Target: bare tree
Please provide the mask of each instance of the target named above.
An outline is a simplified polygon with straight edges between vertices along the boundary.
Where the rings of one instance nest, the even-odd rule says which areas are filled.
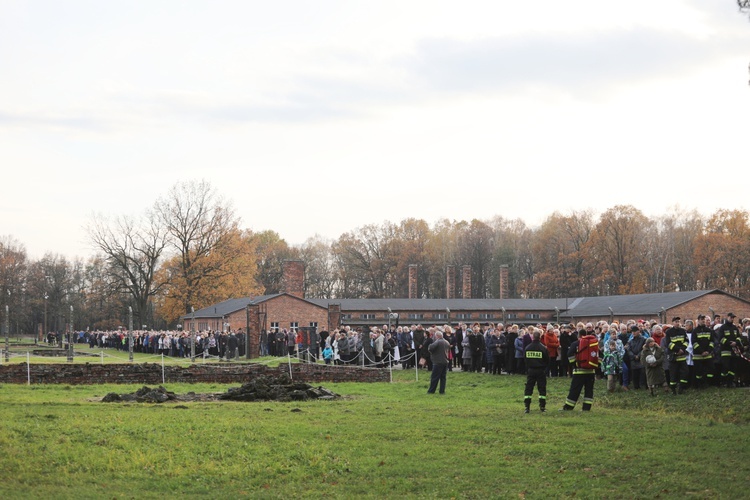
[[[311,298],[333,298],[336,284],[336,272],[334,268],[335,263],[332,255],[331,246],[331,242],[327,241],[316,235],[316,237],[308,239],[299,249],[300,257],[306,264],[305,275],[305,296]]]
[[[118,217],[111,220],[100,216],[95,216],[92,222],[86,229],[95,248],[103,253],[108,266],[107,271],[119,290],[127,292],[133,300],[138,324],[144,324],[147,316],[149,300],[158,293],[166,282],[157,281],[156,274],[161,257],[167,245],[167,232],[155,213],[149,212],[138,220],[127,217]]]

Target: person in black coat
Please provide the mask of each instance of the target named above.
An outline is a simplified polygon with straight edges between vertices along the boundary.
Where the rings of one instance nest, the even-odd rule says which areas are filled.
[[[524,397],[525,413],[529,413],[534,386],[536,385],[539,393],[539,407],[541,412],[546,412],[546,372],[550,361],[548,352],[546,348],[541,342],[541,331],[535,328],[532,335],[532,342],[524,349],[524,357],[527,370],[527,380],[524,393]]]

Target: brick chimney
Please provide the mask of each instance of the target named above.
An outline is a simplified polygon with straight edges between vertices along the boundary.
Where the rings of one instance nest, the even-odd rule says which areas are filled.
[[[467,299],[472,298],[472,286],[471,265],[464,265],[462,268],[462,298]]]
[[[418,298],[418,264],[410,264],[408,270],[408,298],[413,299]]]
[[[509,295],[509,265],[501,265],[499,269],[499,299],[507,299]]]
[[[446,299],[456,299],[456,270],[454,265],[447,266],[446,287]]]
[[[282,274],[281,293],[287,293],[295,297],[304,298],[304,262],[300,260],[285,260],[282,264]]]

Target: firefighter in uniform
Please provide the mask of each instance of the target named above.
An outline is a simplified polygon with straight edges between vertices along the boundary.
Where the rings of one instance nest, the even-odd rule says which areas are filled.
[[[718,335],[720,343],[721,365],[721,373],[722,381],[729,387],[733,387],[735,379],[736,369],[740,359],[734,349],[741,346],[741,335],[738,327],[734,323],[736,316],[731,312],[727,314],[725,322],[718,330]]]
[[[706,325],[706,317],[702,314],[698,316],[698,325],[693,332],[693,359],[695,370],[696,386],[703,389],[713,379],[713,354],[714,348],[713,335],[713,331],[710,327]]]
[[[688,383],[688,367],[687,363],[688,349],[687,332],[681,325],[681,317],[674,317],[672,320],[672,327],[667,329],[665,333],[669,355],[669,384],[673,394],[683,393]]]
[[[524,357],[527,370],[527,378],[524,395],[525,412],[529,414],[534,386],[536,385],[539,393],[539,408],[541,412],[546,412],[546,371],[549,365],[549,355],[546,347],[540,342],[541,336],[540,330],[536,329],[533,331],[532,342],[524,349]]]
[[[595,368],[582,368],[578,359],[579,346],[582,342],[582,338],[589,334],[583,329],[579,331],[578,340],[574,341],[570,346],[567,353],[569,364],[574,367],[569,392],[564,405],[560,411],[572,411],[576,405],[582,389],[584,390],[584,395],[582,409],[584,411],[590,411],[594,401]]]

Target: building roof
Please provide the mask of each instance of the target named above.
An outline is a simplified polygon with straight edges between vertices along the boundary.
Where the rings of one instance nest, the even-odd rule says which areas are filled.
[[[560,316],[565,318],[607,316],[611,314],[618,316],[626,316],[631,315],[635,316],[652,315],[658,316],[663,309],[668,310],[700,297],[716,293],[725,294],[725,292],[716,289],[710,290],[626,295],[619,295],[577,298],[571,301],[566,311]]]
[[[245,308],[249,305],[254,305],[279,296],[283,294],[273,294],[260,296],[229,299],[199,310],[196,310],[194,314],[190,313],[181,316],[181,319],[189,319],[193,317],[198,318],[211,318],[222,317]]]
[[[508,312],[527,311],[551,312],[559,310],[561,318],[568,320],[585,317],[632,316],[658,316],[662,311],[674,308],[700,297],[712,294],[731,295],[717,289],[694,291],[554,299],[406,299],[402,298],[384,299],[299,299],[318,307],[327,308],[332,304],[339,304],[343,314],[351,311],[364,312],[385,312],[390,308],[393,312],[420,311],[446,312],[449,308],[452,313],[478,311],[501,311],[504,307]],[[287,294],[280,293],[260,296],[230,299],[199,310],[194,313],[194,318],[213,318],[222,317],[243,309],[250,305],[258,304]],[[184,314],[181,319],[190,319],[193,314]]]
[[[307,301],[328,309],[329,304],[340,304],[342,312],[351,311],[385,311],[389,308],[395,312],[400,311],[429,311],[444,312],[447,308],[453,311],[483,311],[494,310],[499,311],[503,308],[509,311],[551,311],[557,307],[563,312],[566,307],[566,299],[402,299],[306,299]]]

